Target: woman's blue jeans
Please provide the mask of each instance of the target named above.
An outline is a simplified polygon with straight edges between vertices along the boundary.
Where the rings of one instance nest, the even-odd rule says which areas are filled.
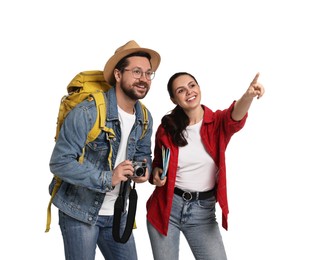
[[[59,211],[59,223],[63,238],[65,253],[65,260],[94,260],[95,258],[96,246],[98,246],[103,255],[106,260],[137,260],[137,255],[133,232],[127,243],[124,244],[114,241],[112,234],[113,216],[99,216],[96,225],[90,225],[79,221]],[[121,231],[122,233],[126,222],[127,215],[126,214],[121,217]]]
[[[167,236],[165,236],[160,233],[147,221],[147,226],[154,258],[156,260],[175,260],[179,259],[179,246],[180,232],[182,232],[188,243],[195,258],[195,259],[206,260],[226,260],[227,258],[220,231],[216,220],[215,209],[216,201],[214,197],[204,200],[186,201],[180,196],[174,194],[173,203],[169,223],[169,227]]]

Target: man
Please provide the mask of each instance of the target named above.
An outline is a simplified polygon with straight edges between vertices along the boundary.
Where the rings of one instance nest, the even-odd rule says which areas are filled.
[[[115,136],[110,136],[103,130],[96,140],[86,145],[82,165],[77,161],[82,154],[88,133],[95,121],[97,113],[94,101],[84,101],[79,104],[69,113],[62,126],[50,160],[50,166],[51,172],[63,181],[52,202],[59,210],[59,223],[62,233],[66,260],[95,260],[95,252],[97,244],[105,259],[137,259],[137,255],[133,233],[126,243],[119,243],[114,240],[112,231],[115,200],[122,189],[124,183],[128,184],[132,180],[137,183],[146,182],[151,168],[151,141],[153,118],[148,110],[148,117],[149,123],[147,132],[144,137],[140,139],[143,128],[143,114],[141,104],[138,100],[144,98],[148,93],[154,74],[160,63],[160,54],[150,49],[142,48],[134,41],[130,41],[124,45],[118,48],[115,53],[107,62],[104,69],[104,76],[108,83],[114,86],[105,94],[106,104],[106,126],[114,130]],[[147,162],[147,168],[144,175],[137,177],[131,161]],[[125,225],[127,212],[121,218],[122,231]],[[50,186],[51,191],[55,182],[53,181]],[[124,187],[130,188],[130,185],[124,185]]]

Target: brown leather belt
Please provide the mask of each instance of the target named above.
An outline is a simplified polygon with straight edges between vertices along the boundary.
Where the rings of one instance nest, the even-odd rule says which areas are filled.
[[[181,196],[185,201],[198,200],[204,200],[209,198],[215,195],[216,188],[215,190],[215,188],[211,190],[204,192],[190,192],[184,191],[176,187],[175,186],[174,193],[177,195]]]

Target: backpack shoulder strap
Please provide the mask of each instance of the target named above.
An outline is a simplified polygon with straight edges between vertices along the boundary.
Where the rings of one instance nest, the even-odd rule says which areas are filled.
[[[141,140],[144,137],[148,129],[149,122],[148,115],[148,111],[145,105],[140,101],[139,101],[141,105],[143,114],[144,121],[143,122],[143,130],[142,134],[140,138]]]
[[[108,133],[109,138],[114,138],[115,136],[114,130],[112,128],[108,128],[105,123],[106,123],[106,106],[104,94],[100,91],[91,94],[91,99],[92,97],[95,101],[96,106],[97,110],[97,117],[95,123],[93,127],[88,134],[87,142],[91,142],[95,140],[98,136],[102,130]]]
[[[87,141],[87,143],[94,141],[98,136],[105,125],[106,115],[106,107],[105,102],[104,95],[101,91],[97,91],[97,92],[92,93],[90,99],[92,98],[94,99],[97,110],[97,117],[95,122],[92,128],[88,134]]]
[[[87,138],[87,143],[94,141],[99,135],[102,131],[106,132],[108,137],[108,139],[112,139],[116,136],[114,131],[113,129],[106,126],[106,104],[104,95],[102,91],[98,91],[91,94],[90,99],[94,99],[97,110],[97,117],[95,122],[92,128],[89,132]],[[111,160],[112,154],[112,146],[110,146],[110,152],[108,158],[108,160],[110,168],[112,168]],[[82,154],[83,155],[79,158],[79,162],[82,163],[84,158],[84,150]]]

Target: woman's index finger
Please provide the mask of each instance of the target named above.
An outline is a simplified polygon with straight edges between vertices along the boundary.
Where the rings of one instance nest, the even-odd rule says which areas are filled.
[[[260,76],[259,71],[255,76],[251,83],[252,84],[253,84],[257,83],[259,76],[259,74]]]

